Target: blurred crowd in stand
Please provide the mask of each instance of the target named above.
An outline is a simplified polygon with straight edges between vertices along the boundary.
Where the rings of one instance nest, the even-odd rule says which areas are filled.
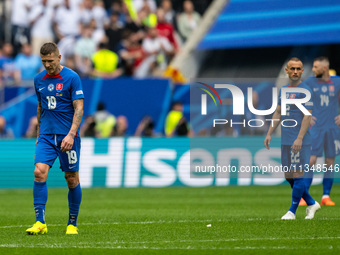
[[[15,0],[2,2],[10,11],[10,17],[1,16],[1,20],[10,20],[10,24],[0,24],[0,90],[6,86],[32,86],[32,81],[35,75],[43,69],[40,57],[40,48],[43,43],[53,41],[57,43],[62,56],[61,64],[74,70],[82,77],[91,77],[114,78],[120,76],[129,76],[141,78],[153,76],[162,76],[171,59],[178,53],[191,32],[197,28],[203,13],[213,0],[200,0],[196,1],[182,0]],[[128,119],[124,116],[115,116],[106,109],[104,103],[99,103],[95,114],[85,117],[80,130],[82,136],[99,137],[125,136],[128,126]],[[166,120],[164,133],[167,137],[190,134],[189,126],[183,115],[183,105],[175,102]],[[139,136],[162,136],[154,131],[155,121],[149,116],[145,116],[140,122],[134,135]],[[0,138],[14,138],[13,132],[6,126],[6,119],[0,115]],[[37,120],[35,115],[30,120],[25,137],[36,137]],[[5,33],[10,28],[11,38],[6,38]]]
[[[5,25],[0,26],[0,87],[15,85],[32,86],[32,81],[35,74],[44,69],[40,60],[40,46],[46,42],[53,41],[57,43],[62,56],[61,64],[74,70],[82,77],[91,77],[114,78],[120,76],[129,76],[141,78],[153,76],[162,76],[171,59],[180,51],[183,44],[198,26],[202,16],[208,7],[212,0],[199,0],[195,1],[187,0],[14,0],[5,2],[10,3],[11,17],[11,36],[10,40],[4,40]],[[90,137],[102,137],[125,136],[128,129],[128,120],[126,116],[119,115],[115,116],[106,108],[104,103],[99,103],[96,111],[93,115],[85,117],[80,130],[81,136]],[[155,121],[150,116],[146,116],[141,120],[133,135],[137,136],[156,137],[163,134],[167,137],[178,136],[193,136],[193,132],[183,114],[183,105],[179,102],[174,102],[165,120],[164,129],[161,134],[155,132]],[[208,135],[218,136],[223,135],[237,136],[250,133],[244,129],[231,128],[226,125],[222,128],[216,128],[212,130],[202,130],[195,135],[203,136]],[[0,138],[10,138],[14,137],[10,128],[6,127],[6,119],[0,115]],[[25,137],[36,137],[37,120],[35,115],[30,120]],[[261,135],[264,129],[259,131]]]
[[[176,53],[180,51],[181,47],[192,31],[196,29],[203,13],[212,1],[208,0],[191,1],[186,0],[50,0],[14,0],[5,2],[10,5],[11,18],[11,39],[6,41],[4,36],[5,24],[1,25],[0,33],[0,86],[7,84],[20,84],[24,81],[31,80],[36,73],[41,70],[42,66],[39,60],[40,47],[44,42],[53,41],[57,43],[62,56],[61,64],[74,69],[81,77],[97,77],[110,78],[123,75],[142,78],[152,76],[162,76],[166,67]],[[199,12],[195,10],[197,5]]]

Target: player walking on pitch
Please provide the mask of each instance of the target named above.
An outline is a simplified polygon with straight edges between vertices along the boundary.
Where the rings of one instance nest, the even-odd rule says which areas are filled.
[[[335,142],[337,140],[338,126],[340,126],[339,105],[340,82],[340,78],[331,78],[329,72],[329,60],[325,57],[319,57],[314,60],[313,66],[313,70],[315,77],[308,78],[305,82],[313,91],[314,95],[314,104],[311,130],[312,142],[312,151],[310,161],[310,166],[311,170],[305,173],[305,183],[308,189],[310,188],[313,177],[313,168],[319,168],[315,166],[317,157],[323,157],[323,150],[325,153],[325,164],[326,168],[324,172],[323,185],[323,194],[321,202],[321,205],[334,206],[335,204],[330,198],[330,194],[334,178],[334,169],[335,157],[337,154]],[[301,200],[299,205],[306,205],[305,201]]]
[[[56,43],[45,43],[40,50],[41,60],[46,70],[36,75],[34,79],[34,84],[38,100],[38,105],[37,112],[39,135],[37,139],[35,157],[34,184],[33,188],[34,208],[36,216],[36,223],[30,228],[26,230],[27,233],[34,235],[47,233],[47,226],[45,222],[45,208],[48,193],[46,182],[49,170],[52,166],[56,158],[59,157],[61,168],[65,174],[65,178],[69,189],[68,197],[69,207],[69,218],[66,231],[66,234],[78,234],[77,221],[82,195],[79,178],[80,139],[78,131],[83,115],[83,99],[84,97],[81,82],[79,77],[75,72],[68,68],[60,65],[61,56]]]
[[[286,120],[286,125],[281,127],[281,160],[283,168],[289,170],[285,172],[285,177],[292,187],[292,201],[291,206],[287,213],[280,219],[285,220],[294,220],[296,211],[298,207],[301,197],[306,201],[308,206],[306,210],[306,215],[305,219],[313,219],[316,211],[320,209],[320,205],[310,195],[304,181],[303,177],[305,168],[308,167],[311,151],[311,137],[309,131],[309,126],[311,118],[311,115],[304,114],[296,105],[288,104],[286,108],[286,115],[281,115],[281,94],[282,88],[292,87],[297,88],[302,88],[308,90],[312,94],[311,90],[308,86],[301,82],[301,78],[303,71],[303,63],[297,58],[292,58],[287,62],[286,72],[289,78],[289,85],[284,86],[280,89],[278,104],[277,108],[272,118],[274,119],[281,120],[275,122],[270,127],[264,142],[265,147],[269,149],[272,134],[282,120]],[[292,99],[304,98],[307,96],[303,93],[297,92],[287,92],[286,97]],[[313,104],[311,100],[303,105],[311,114],[313,105]]]

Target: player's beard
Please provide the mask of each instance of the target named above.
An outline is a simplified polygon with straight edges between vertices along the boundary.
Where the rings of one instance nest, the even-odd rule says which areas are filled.
[[[318,78],[322,78],[323,74],[321,73],[319,74],[318,74],[314,77]]]

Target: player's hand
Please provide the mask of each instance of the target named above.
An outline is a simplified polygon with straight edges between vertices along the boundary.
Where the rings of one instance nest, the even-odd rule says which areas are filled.
[[[340,129],[340,115],[336,116],[335,119],[334,117],[335,123]]]
[[[73,136],[69,134],[62,140],[61,147],[61,151],[64,152],[71,150],[73,146],[74,140]]]
[[[269,151],[270,147],[269,147],[271,140],[271,136],[269,135],[267,135],[264,141],[264,145]]]
[[[317,119],[314,115],[313,117],[312,115],[310,123],[310,127],[313,127],[311,126],[315,125]]]
[[[302,144],[302,139],[298,138],[294,141],[294,142],[292,146],[292,151],[295,153],[299,152],[301,150]]]

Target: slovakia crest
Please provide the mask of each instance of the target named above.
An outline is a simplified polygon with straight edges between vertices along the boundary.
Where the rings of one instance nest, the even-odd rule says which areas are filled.
[[[55,90],[54,89],[54,85],[53,84],[49,84],[48,86],[48,90],[51,91]]]
[[[290,94],[290,98],[289,96],[290,99],[295,99],[295,94]]]
[[[60,90],[61,92],[63,88],[63,84],[56,84],[56,91],[60,92]]]
[[[336,91],[335,90],[334,85],[330,85],[329,87],[329,91],[332,92]]]

